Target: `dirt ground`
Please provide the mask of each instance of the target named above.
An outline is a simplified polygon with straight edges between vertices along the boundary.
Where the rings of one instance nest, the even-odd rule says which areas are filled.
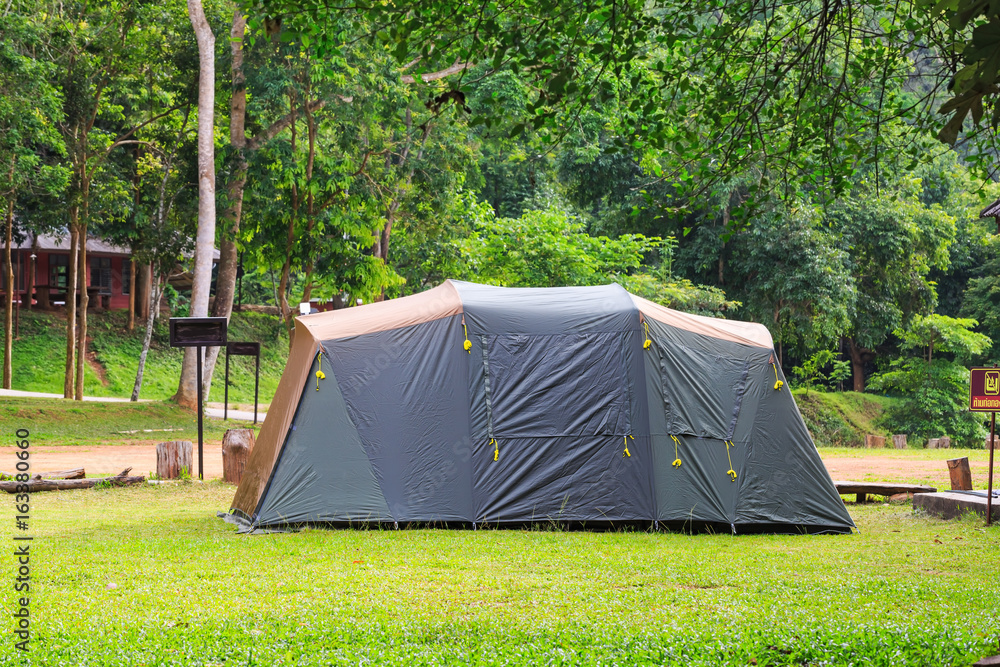
[[[129,466],[134,474],[147,475],[156,470],[155,442],[138,442],[122,445],[67,447],[36,447],[32,449],[32,470],[39,472],[85,467],[88,477],[116,473]],[[928,484],[943,489],[950,488],[948,469],[944,461],[922,460],[884,457],[875,455],[861,458],[824,456],[824,462],[833,479],[855,481],[891,481]],[[209,479],[222,478],[221,444],[206,444],[204,449],[205,477]],[[972,461],[971,466],[975,488],[986,488],[987,463]],[[13,459],[9,463],[0,459],[0,470],[13,469]],[[197,475],[197,452],[195,451],[195,470],[191,472]]]
[[[126,468],[132,467],[131,475],[148,475],[156,470],[156,459],[155,442],[139,444],[94,446],[52,447],[31,447],[31,466],[33,472],[40,472],[73,469],[83,467],[88,477],[116,474]],[[205,479],[222,478],[221,444],[206,444],[204,448]],[[191,474],[197,477],[197,444],[193,456],[194,469]],[[13,461],[8,464],[0,459],[0,469],[9,470],[13,468]]]
[[[946,463],[942,460],[920,460],[872,456],[861,458],[845,458],[823,457],[824,462],[833,480],[856,481],[890,481],[927,484],[942,490],[950,489],[950,478]],[[987,483],[988,462],[969,461],[974,488],[985,488]],[[1000,480],[995,472],[994,483]]]

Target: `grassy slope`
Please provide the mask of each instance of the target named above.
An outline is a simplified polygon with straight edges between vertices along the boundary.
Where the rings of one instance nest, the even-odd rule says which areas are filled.
[[[120,403],[73,402],[60,399],[50,399],[13,397],[0,400],[0,423],[4,427],[0,435],[0,447],[10,446],[15,428],[29,428],[32,443],[39,445],[80,445],[113,444],[138,440],[167,440],[174,439],[197,440],[197,424],[196,413],[167,402]],[[233,427],[233,423],[207,417],[204,421],[204,434],[207,442],[220,441],[227,427]],[[168,432],[142,433],[142,429],[172,429]]]
[[[966,665],[996,651],[1000,625],[994,612],[1000,581],[982,568],[1000,548],[1000,528],[985,530],[978,520],[944,522],[914,516],[909,506],[851,506],[861,534],[849,536],[753,536],[521,531],[322,531],[241,537],[212,514],[228,506],[234,487],[216,484],[35,494],[33,513],[32,665],[228,665],[425,664],[532,665],[661,664]],[[0,586],[1,608],[14,609],[13,590]],[[10,635],[0,645],[0,665],[13,651]],[[10,525],[15,510],[7,503],[0,519]]]
[[[796,402],[817,446],[862,447],[865,434],[890,435],[880,425],[880,420],[885,409],[897,400],[889,397],[851,392],[821,392],[814,390],[807,391],[799,389],[793,391]]]
[[[14,343],[13,389],[62,394],[65,357],[65,321],[51,314],[21,311],[21,338]],[[122,312],[88,315],[88,330],[92,338],[90,348],[105,371],[107,385],[103,383],[88,364],[85,374],[85,393],[89,396],[127,397],[131,395],[144,333],[140,327],[130,334],[126,331],[127,315]],[[234,313],[230,326],[229,339],[262,342],[260,393],[260,401],[268,404],[276,388],[287,357],[287,340],[276,318],[257,313]],[[167,323],[160,319],[148,355],[140,398],[166,400],[176,391],[182,356],[182,350],[169,348]],[[253,403],[254,370],[252,357],[234,357],[231,361],[229,397],[232,403]],[[224,368],[224,354],[220,359],[209,400],[222,402],[224,390],[222,380]]]

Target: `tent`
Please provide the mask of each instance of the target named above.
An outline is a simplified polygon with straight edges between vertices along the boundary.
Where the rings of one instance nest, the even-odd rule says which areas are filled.
[[[630,524],[707,526],[726,531],[850,532],[854,525],[817,452],[775,359],[771,337],[763,325],[684,314],[630,294],[617,284],[596,287],[502,288],[449,280],[430,291],[379,303],[298,317],[288,362],[235,496],[229,517],[248,531],[302,525],[522,525],[528,523],[593,526]]]

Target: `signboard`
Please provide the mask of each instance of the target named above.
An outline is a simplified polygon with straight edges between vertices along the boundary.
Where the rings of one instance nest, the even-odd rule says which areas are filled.
[[[192,347],[225,346],[227,341],[227,318],[223,317],[190,317],[186,318],[170,318],[169,323],[170,347]]]
[[[254,425],[257,423],[257,407],[259,395],[259,368],[260,346],[260,342],[237,342],[228,342],[226,346],[226,354],[224,408],[224,419],[228,419],[228,397],[229,375],[229,355],[242,356],[253,356],[256,358],[255,367]]]
[[[227,345],[227,354],[231,355],[246,356],[252,356],[259,355],[260,349],[260,342],[229,342]]]
[[[969,407],[970,411],[987,412],[993,412],[1000,411],[1000,368],[976,367],[970,369],[970,402]]]
[[[199,478],[203,479],[204,472],[203,457],[203,413],[202,348],[212,346],[226,346],[228,322],[226,317],[189,317],[185,318],[169,318],[169,338],[171,347],[197,347],[196,360],[196,378],[198,413],[198,448]]]

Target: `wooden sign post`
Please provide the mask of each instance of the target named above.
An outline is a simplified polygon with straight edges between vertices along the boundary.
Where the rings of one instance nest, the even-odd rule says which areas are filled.
[[[260,342],[229,342],[226,346],[225,384],[224,403],[224,420],[228,420],[228,399],[229,355],[246,356],[254,356],[256,361],[255,370],[254,424],[257,424],[257,408],[259,388],[259,368],[260,346]]]
[[[170,342],[171,347],[196,347],[197,369],[198,442],[199,479],[203,479],[204,470],[203,465],[203,398],[202,375],[202,356],[203,348],[209,346],[225,346],[227,342],[227,334],[228,320],[224,317],[211,317],[197,318],[190,317],[186,318],[170,318],[169,322]]]
[[[996,410],[1000,409],[1000,369],[995,364],[993,368],[981,367],[970,368],[970,411],[991,412],[990,444],[994,443]],[[990,447],[989,460],[986,521],[987,526],[991,526],[992,518],[993,475],[994,465],[994,447]]]

